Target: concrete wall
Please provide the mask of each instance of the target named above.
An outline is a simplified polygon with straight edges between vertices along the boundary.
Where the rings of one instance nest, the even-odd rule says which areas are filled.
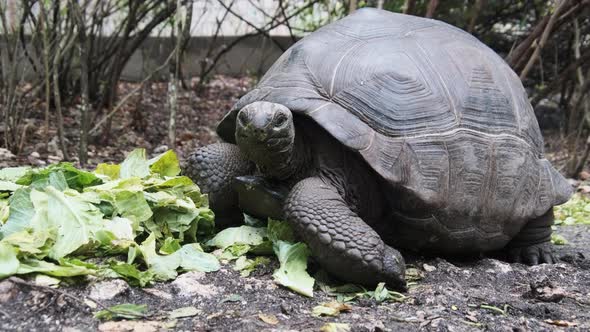
[[[223,56],[218,63],[214,73],[233,75],[255,74],[259,75],[264,73],[283,52],[270,40],[262,36],[254,36],[242,40]],[[149,37],[129,60],[123,72],[122,79],[133,81],[140,80],[163,64],[169,55],[173,47],[169,38]],[[213,42],[212,37],[192,37],[184,57],[182,66],[184,76],[189,77],[199,76],[201,70],[201,62],[206,60],[206,55]],[[230,37],[218,37],[213,46],[212,58],[217,54],[223,45],[227,45],[241,37],[234,36]],[[279,43],[286,49],[292,44],[291,38],[286,36],[273,36],[273,39]],[[155,75],[155,79],[167,79],[168,67]]]

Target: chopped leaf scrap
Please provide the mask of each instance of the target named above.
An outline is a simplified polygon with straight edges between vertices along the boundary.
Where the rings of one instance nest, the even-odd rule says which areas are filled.
[[[198,314],[202,311],[193,306],[189,306],[180,308],[174,310],[169,313],[169,319],[176,319],[181,318],[190,317],[198,315]]]
[[[266,235],[266,229],[264,228],[248,226],[244,225],[245,226],[227,228],[216,234],[214,238],[208,241],[207,245],[216,247],[221,249],[225,249],[234,245],[245,245],[254,246],[262,244]]]
[[[94,315],[94,317],[101,320],[126,319],[136,319],[145,318],[148,309],[146,305],[129,304],[121,304],[110,307],[107,309],[98,311]]]
[[[309,254],[309,251],[305,243],[301,243],[291,244],[284,241],[279,241],[274,244],[274,249],[280,263],[280,268],[274,272],[273,277],[276,282],[299,293],[313,298],[313,287],[315,280],[306,272],[307,264],[307,258]]]

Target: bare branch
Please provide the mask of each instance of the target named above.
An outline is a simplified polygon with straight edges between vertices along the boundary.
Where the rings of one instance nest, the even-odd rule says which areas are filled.
[[[561,12],[569,2],[569,0],[563,0],[558,3],[545,28],[542,35],[539,44],[535,45],[535,49],[533,53],[525,67],[520,74],[520,79],[524,80],[539,56],[541,51],[545,45],[547,41],[555,23]]]
[[[563,84],[567,81],[571,79],[575,72],[578,67],[590,61],[590,49],[588,49],[583,53],[582,53],[579,59],[573,62],[560,72],[560,76],[552,81],[549,85],[540,91],[531,101],[531,103],[533,106],[537,104],[543,99],[556,90]]]
[[[293,33],[293,29],[292,29],[288,19],[286,13],[284,5],[283,0],[279,0],[279,6],[282,15],[285,20],[285,24],[287,27],[292,41],[294,44],[297,40],[297,39]]]
[[[218,0],[218,3],[234,16],[242,21],[255,30],[260,34],[266,37],[272,41],[281,51],[285,51],[286,49],[279,43],[274,39],[272,37],[269,33],[270,30],[267,30],[263,28],[260,28],[249,21],[242,16],[238,14],[225,4],[223,0]],[[287,20],[282,21],[286,23]]]

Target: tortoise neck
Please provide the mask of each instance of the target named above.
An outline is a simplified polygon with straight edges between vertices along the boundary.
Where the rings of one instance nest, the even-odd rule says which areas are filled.
[[[299,174],[305,173],[306,165],[309,165],[309,153],[304,142],[305,138],[299,133],[297,133],[292,144],[288,148],[278,151],[266,151],[270,154],[263,158],[264,161],[257,163],[259,169],[264,176],[272,179],[291,182],[299,179]]]

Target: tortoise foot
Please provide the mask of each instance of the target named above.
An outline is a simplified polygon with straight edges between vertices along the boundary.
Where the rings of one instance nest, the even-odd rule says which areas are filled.
[[[391,247],[386,245],[383,252],[383,272],[382,272],[386,279],[386,284],[403,291],[407,290],[407,287],[405,279],[405,261],[399,251],[396,250]]]
[[[521,247],[516,247],[508,249],[508,257],[511,262],[520,263],[524,263],[530,265],[535,265],[544,263],[551,264],[559,262],[553,254],[552,245],[550,242],[545,242],[537,244]]]

